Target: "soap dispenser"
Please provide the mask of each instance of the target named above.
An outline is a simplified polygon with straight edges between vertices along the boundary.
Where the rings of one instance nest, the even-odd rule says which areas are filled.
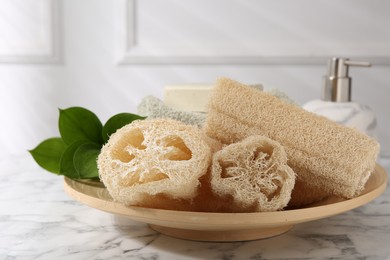
[[[326,117],[341,124],[351,127],[356,128],[372,137],[375,137],[376,127],[376,119],[372,111],[368,106],[351,101],[351,77],[349,77],[348,72],[350,66],[358,66],[369,67],[372,65],[368,62],[356,61],[352,61],[346,58],[342,58],[332,57],[328,63],[328,75],[324,76],[323,83],[323,100],[314,100],[307,103],[303,106],[304,109]]]

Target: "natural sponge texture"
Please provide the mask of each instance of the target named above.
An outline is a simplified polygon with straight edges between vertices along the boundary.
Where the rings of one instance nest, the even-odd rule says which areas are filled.
[[[150,119],[159,118],[168,118],[186,123],[186,124],[193,125],[200,127],[202,127],[206,119],[206,115],[202,113],[194,112],[183,111],[177,110],[166,105],[161,100],[156,97],[152,96],[147,96],[142,99],[140,104],[138,105],[137,110],[140,115],[146,116]]]
[[[287,156],[282,146],[278,143],[264,136],[255,135],[247,138],[242,141],[227,146],[214,154],[213,158],[211,172],[211,188],[213,192],[222,197],[229,195],[233,196],[234,202],[232,206],[236,212],[243,211],[256,211],[256,212],[281,210],[286,206],[290,199],[292,190],[295,182],[295,174],[291,168],[287,165]]]
[[[330,192],[318,187],[315,187],[301,180],[297,179],[296,180],[293,191],[292,190],[291,198],[289,202],[287,207],[290,208],[298,208],[312,204],[323,200],[332,195]]]
[[[224,78],[218,80],[210,99],[208,115],[204,128],[205,132],[210,136],[226,144],[230,144],[241,140],[251,135],[264,135],[280,143],[285,149],[289,160],[288,165],[294,170],[299,180],[312,187],[322,189],[326,192],[348,198],[354,197],[360,193],[375,166],[375,162],[379,149],[379,144],[373,139],[354,129],[342,126],[325,118],[306,111],[298,106],[286,103],[270,94],[252,89],[238,82]]]
[[[176,205],[169,205],[169,200],[190,200],[196,196],[198,187],[200,185],[199,178],[206,174],[212,158],[213,149],[218,149],[218,144],[209,140],[198,128],[176,121],[168,119],[152,119],[148,120],[135,121],[125,126],[112,135],[107,143],[102,149],[98,159],[99,175],[113,199],[127,205],[150,206],[176,209]]]

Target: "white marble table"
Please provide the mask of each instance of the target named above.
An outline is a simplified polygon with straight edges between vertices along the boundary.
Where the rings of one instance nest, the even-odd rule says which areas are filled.
[[[69,197],[63,190],[63,179],[39,168],[28,155],[0,157],[0,259],[123,259],[282,259],[390,259],[390,193],[389,188],[383,195],[367,205],[346,213],[322,220],[296,225],[289,233],[269,239],[246,242],[222,243],[197,242],[181,240],[158,234],[143,224],[109,214],[83,205]],[[390,160],[379,161],[390,172]]]

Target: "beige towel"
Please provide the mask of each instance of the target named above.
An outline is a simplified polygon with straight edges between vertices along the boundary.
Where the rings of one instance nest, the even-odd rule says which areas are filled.
[[[286,103],[270,94],[254,90],[238,82],[228,79],[219,79],[210,98],[208,115],[204,129],[210,137],[217,139],[226,144],[230,144],[241,140],[251,135],[264,135],[278,142],[283,145],[287,153],[289,165],[297,175],[298,180],[302,181],[310,186],[321,188],[326,192],[347,198],[352,198],[360,193],[375,166],[375,162],[379,149],[379,144],[373,139],[357,130],[340,125],[325,118],[306,111],[300,107]]]

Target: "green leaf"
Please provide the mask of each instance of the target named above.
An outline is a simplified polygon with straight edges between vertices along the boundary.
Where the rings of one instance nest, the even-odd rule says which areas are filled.
[[[84,140],[88,140],[91,142],[98,144],[103,144],[103,141],[101,133],[102,131],[102,124],[96,115],[92,112],[84,108],[78,107],[72,107],[67,109],[61,110],[60,108],[59,125],[59,129],[61,136],[65,143],[69,145],[75,141]]]
[[[74,142],[67,147],[64,152],[61,158],[60,163],[60,174],[68,177],[72,179],[78,179],[81,177],[80,176],[74,165],[74,156],[77,149],[82,145],[88,142],[89,141],[84,140],[80,140]]]
[[[53,173],[59,174],[60,170],[60,160],[66,148],[66,145],[61,138],[50,138],[42,142],[34,149],[29,151],[32,156],[37,163],[39,165],[43,168]]]
[[[111,134],[115,133],[118,129],[134,121],[135,120],[141,119],[145,119],[147,117],[143,117],[135,114],[127,113],[121,113],[111,117],[106,123],[103,128],[102,133],[102,135],[104,142],[107,142]]]
[[[93,143],[87,143],[83,144],[75,151],[73,160],[75,169],[76,169],[81,179],[82,178],[88,179],[91,178],[97,178],[99,177],[97,165],[97,158],[100,152],[101,146],[98,145]]]

